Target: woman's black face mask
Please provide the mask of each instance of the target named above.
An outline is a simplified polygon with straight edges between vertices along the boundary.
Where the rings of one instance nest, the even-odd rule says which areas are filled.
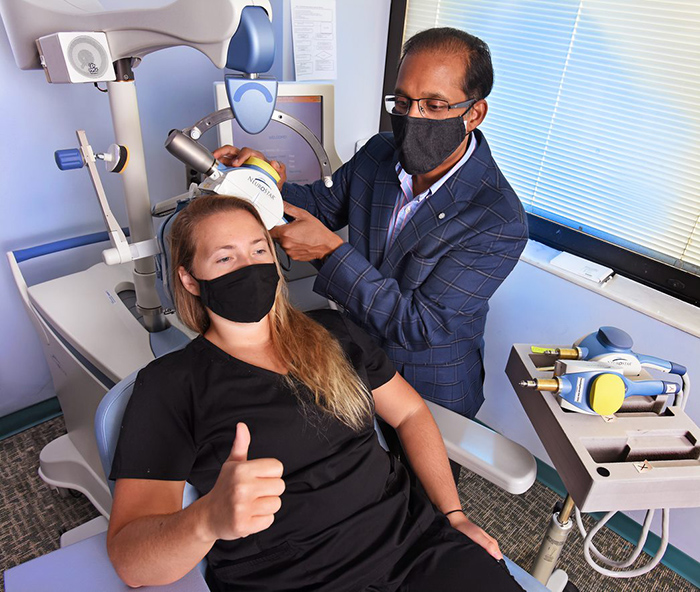
[[[462,116],[438,120],[418,117],[391,115],[391,120],[394,137],[399,153],[399,160],[403,169],[411,175],[417,175],[424,174],[438,167],[456,150],[466,137],[466,127]]]
[[[261,321],[270,311],[274,303],[279,279],[277,269],[274,263],[248,265],[211,280],[197,280],[200,288],[200,298],[203,304],[216,314],[231,321],[242,323],[252,323]]]

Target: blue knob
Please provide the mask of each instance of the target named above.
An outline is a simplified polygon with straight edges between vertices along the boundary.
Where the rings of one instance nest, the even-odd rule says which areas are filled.
[[[82,168],[84,165],[83,157],[79,149],[65,149],[55,151],[55,160],[58,167],[62,171]]]

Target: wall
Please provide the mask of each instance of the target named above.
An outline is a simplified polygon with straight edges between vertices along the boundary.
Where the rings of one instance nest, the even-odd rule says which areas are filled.
[[[570,344],[580,337],[607,325],[617,326],[628,332],[634,340],[634,351],[651,354],[683,364],[687,367],[691,378],[700,376],[700,339],[663,323],[547,272],[521,260],[512,273],[492,298],[485,337],[486,380],[485,384],[486,402],[478,414],[479,419],[524,446],[536,456],[552,465],[545,451],[520,404],[504,372],[512,343]],[[696,560],[700,560],[700,549],[697,544],[697,534],[700,530],[700,508],[672,510],[671,515],[670,542]],[[697,392],[689,398],[686,411],[697,424],[700,420],[700,399]],[[629,514],[640,524],[643,520],[643,512],[633,512]],[[656,517],[652,530],[660,535],[660,517]],[[548,517],[542,516],[543,530]],[[694,314],[700,314],[700,310],[690,307]],[[534,390],[532,396],[540,396]]]
[[[0,327],[0,417],[54,396],[49,373],[32,326],[22,306],[3,253],[73,236],[105,230],[95,196],[86,170],[60,172],[53,162],[54,149],[76,147],[75,129],[85,129],[95,150],[102,151],[114,141],[107,95],[97,91],[92,85],[47,85],[42,71],[21,71],[16,67],[3,25],[0,29],[0,77],[2,81],[3,136],[0,142],[0,172],[6,184],[0,230]],[[190,48],[173,48],[148,55],[134,72],[136,77],[151,198],[153,203],[185,191],[184,167],[162,148],[169,129],[186,127],[214,109],[212,84],[223,75],[205,56]],[[390,0],[338,0],[339,77],[336,83],[336,145],[341,159],[351,158],[356,141],[377,132]],[[289,0],[272,0],[275,26],[283,48],[272,70],[279,77],[293,75],[291,50]],[[84,268],[99,259],[98,251],[89,248],[82,254],[71,252],[68,258],[30,264],[32,281],[43,281],[56,275]],[[101,174],[112,208],[120,223],[127,224],[120,180],[116,175]],[[166,0],[102,0],[107,9],[160,6],[170,3]],[[209,133],[203,142],[214,149],[215,134]]]
[[[379,117],[382,104],[382,91],[390,5],[390,0],[336,0],[337,12],[338,56],[338,78],[334,82],[335,87],[336,111],[335,135],[337,152],[343,161],[350,159],[354,153],[356,141],[367,138],[375,134],[379,128]],[[285,78],[293,79],[293,58],[291,34],[291,14],[288,0],[283,0],[285,27],[283,68],[282,72]]]

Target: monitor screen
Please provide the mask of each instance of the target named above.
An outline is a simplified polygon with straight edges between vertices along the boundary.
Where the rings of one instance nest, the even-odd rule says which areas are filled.
[[[252,135],[244,131],[234,119],[221,125],[229,125],[233,136],[233,145],[240,147],[248,146],[262,152],[270,160],[278,160],[286,166],[288,181],[303,184],[310,183],[319,179],[321,175],[320,165],[313,151],[301,136],[290,128],[276,121],[271,121],[260,134]],[[307,95],[287,96],[277,95],[276,109],[296,118],[306,125],[323,144],[323,97],[319,95]],[[229,138],[224,138],[220,131],[222,143],[231,143]]]

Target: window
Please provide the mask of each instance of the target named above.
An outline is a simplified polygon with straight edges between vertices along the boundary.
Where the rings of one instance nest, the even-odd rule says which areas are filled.
[[[495,87],[489,98],[490,113],[482,126],[498,164],[518,194],[530,218],[533,238],[551,244],[564,235],[566,246],[555,244],[700,305],[700,4],[695,0],[410,0],[406,13],[404,39],[429,26],[452,26],[466,30],[490,44],[495,72]]]

